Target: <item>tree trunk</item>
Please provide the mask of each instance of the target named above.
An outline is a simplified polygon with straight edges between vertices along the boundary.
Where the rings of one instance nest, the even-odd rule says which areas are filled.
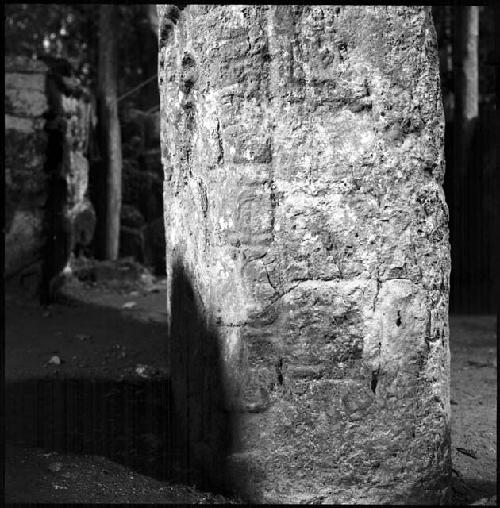
[[[446,205],[442,185],[444,171],[443,142],[444,123],[435,33],[429,7],[307,6],[187,6],[181,11],[171,4],[158,7],[160,52],[159,58],[168,290],[167,304],[177,443],[183,444],[187,465],[200,467],[212,481],[231,488],[253,501],[296,503],[430,503],[446,501],[451,473],[448,322],[449,252]]]
[[[115,260],[118,256],[119,248],[120,217],[122,192],[121,185],[122,169],[121,134],[117,106],[117,64],[116,27],[117,7],[113,5],[101,5],[99,11],[99,30],[98,93],[100,105],[99,112],[99,119],[101,126],[101,138],[103,145],[103,156],[106,175],[106,200],[105,243],[102,249],[105,259]]]
[[[454,161],[452,173],[453,205],[450,221],[453,259],[453,286],[454,309],[459,310],[467,306],[468,297],[467,292],[471,284],[470,278],[472,273],[468,258],[469,244],[467,230],[467,218],[474,210],[469,210],[467,196],[466,184],[468,171],[470,171],[474,162],[472,155],[472,141],[479,113],[478,72],[478,52],[479,10],[478,6],[456,6],[454,11],[455,15],[453,59],[455,90],[454,139]]]

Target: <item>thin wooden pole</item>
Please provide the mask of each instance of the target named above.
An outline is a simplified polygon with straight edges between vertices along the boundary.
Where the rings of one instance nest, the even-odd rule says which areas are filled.
[[[122,194],[122,168],[121,135],[117,105],[117,53],[116,22],[117,10],[116,5],[101,5],[99,13],[99,38],[98,91],[100,103],[100,113],[101,133],[104,149],[104,156],[106,175],[106,209],[104,251],[104,258],[112,260],[117,259],[119,251],[120,218]]]

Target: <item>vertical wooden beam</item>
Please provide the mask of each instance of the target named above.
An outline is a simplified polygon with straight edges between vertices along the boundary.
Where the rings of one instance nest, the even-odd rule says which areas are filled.
[[[106,215],[105,236],[103,250],[105,259],[115,260],[118,256],[119,248],[120,219],[122,192],[122,168],[121,135],[117,106],[117,48],[116,25],[117,9],[116,5],[101,5],[99,13],[98,84],[100,133],[104,149],[105,170],[107,174],[106,181]]]

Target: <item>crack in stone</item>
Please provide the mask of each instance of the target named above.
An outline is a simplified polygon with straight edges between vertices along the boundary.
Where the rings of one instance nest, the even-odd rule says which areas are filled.
[[[264,267],[266,272],[266,276],[268,281],[270,285],[275,291],[277,293],[279,293],[279,291],[277,287],[272,283],[269,273],[267,269],[267,265],[263,262],[262,263]]]
[[[217,140],[218,144],[219,152],[217,159],[217,163],[219,164],[223,164],[224,162],[224,152],[221,135],[220,130],[220,124],[219,119],[217,119],[216,132]]]
[[[334,281],[339,282],[341,279],[338,277],[318,277],[314,278],[304,278],[299,279],[295,278],[290,281],[292,282],[296,282],[299,284],[306,282],[332,282]]]
[[[377,277],[376,282],[377,280],[377,286],[376,293],[373,300],[372,310],[375,311],[376,304],[379,294],[381,286],[381,284],[382,284],[380,280],[377,275]]]

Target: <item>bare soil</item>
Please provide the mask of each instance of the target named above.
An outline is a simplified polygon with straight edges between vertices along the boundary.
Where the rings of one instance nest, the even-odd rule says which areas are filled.
[[[453,504],[496,504],[497,486],[497,321],[495,316],[450,316],[452,437],[453,489]]]
[[[189,471],[178,465],[182,451],[168,440],[173,423],[171,409],[165,403],[169,398],[168,350],[165,307],[165,280],[109,281],[92,285],[74,281],[64,287],[68,300],[45,309],[13,288],[7,288],[5,308],[6,447],[5,466],[5,498],[7,503],[234,503],[238,501],[226,493],[206,492]],[[496,504],[496,416],[497,382],[496,318],[492,316],[451,316],[452,384],[453,504]]]

